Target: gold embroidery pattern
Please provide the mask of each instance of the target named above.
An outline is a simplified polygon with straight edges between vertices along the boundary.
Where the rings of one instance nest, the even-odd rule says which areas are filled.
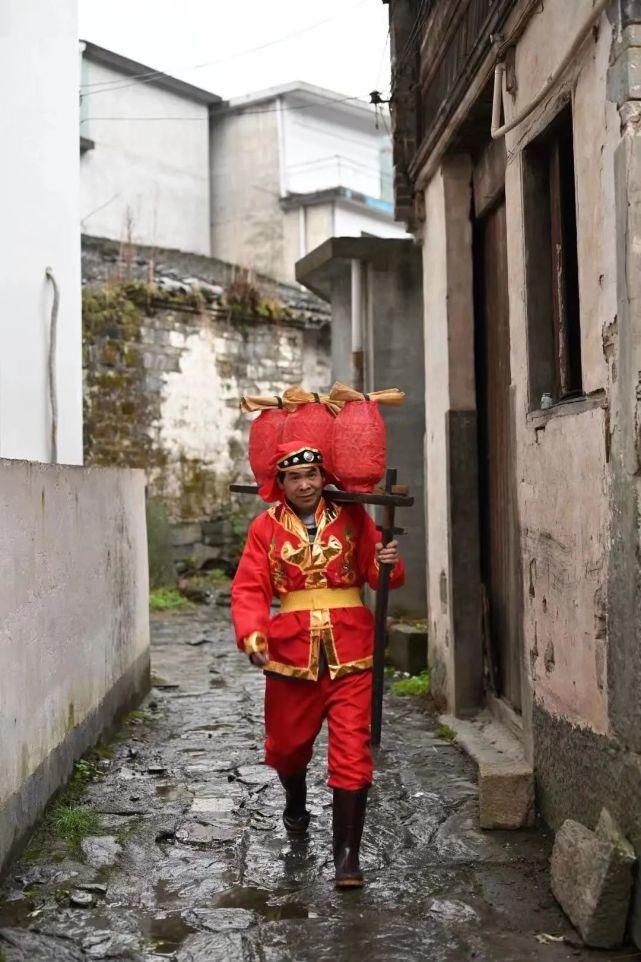
[[[323,544],[323,536],[328,528],[339,516],[340,508],[332,503],[321,499],[317,507],[315,517],[317,529],[314,541],[310,544],[306,527],[297,514],[286,505],[282,503],[269,509],[268,513],[275,520],[290,534],[294,535],[300,543],[297,547],[288,541],[283,545],[280,555],[282,560],[295,566],[305,575],[305,588],[328,587],[326,571],[329,564],[341,555],[343,547],[339,539],[332,534]]]
[[[271,576],[274,587],[279,594],[285,594],[287,591],[287,579],[285,571],[280,560],[277,556],[277,546],[275,540],[272,538],[270,545],[268,556]]]
[[[357,574],[355,564],[356,547],[352,529],[347,527],[345,532],[346,548],[341,567],[341,578],[344,584],[351,586],[357,581]]]
[[[312,588],[327,587],[326,571],[330,563],[341,555],[343,547],[339,539],[331,534],[324,546],[317,538],[311,545],[308,541],[295,548],[290,542],[285,542],[281,551],[281,557],[284,561],[297,567],[305,576],[305,588]]]

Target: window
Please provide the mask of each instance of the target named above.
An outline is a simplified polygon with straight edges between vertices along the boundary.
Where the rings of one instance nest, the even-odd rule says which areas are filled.
[[[523,175],[530,409],[540,409],[544,394],[550,394],[553,403],[582,395],[581,351],[575,187],[571,107],[567,106],[539,138],[525,149]]]

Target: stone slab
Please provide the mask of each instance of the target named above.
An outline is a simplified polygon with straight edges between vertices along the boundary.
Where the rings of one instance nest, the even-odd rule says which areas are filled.
[[[54,938],[22,929],[2,929],[0,933],[0,950],[6,962],[85,962],[86,957],[81,949],[64,940]]]
[[[551,861],[551,881],[554,895],[585,943],[594,948],[615,948],[623,943],[633,883],[633,869],[636,859],[630,846],[612,827],[612,821],[606,813],[601,816],[596,833],[574,820],[566,820],[557,834]]]
[[[91,836],[82,840],[81,845],[82,854],[86,863],[92,867],[98,869],[112,866],[122,852],[122,847],[118,842],[115,837],[107,836]]]
[[[188,523],[178,523],[171,525],[170,531],[171,543],[173,547],[179,547],[192,545],[201,540],[202,536],[201,523]]]
[[[428,641],[427,632],[413,627],[408,624],[399,623],[392,626],[388,633],[387,656],[389,660],[397,670],[414,675],[418,675],[427,668],[427,649]]]
[[[515,762],[506,763],[502,760],[492,762],[484,761],[479,764],[479,817],[481,829],[508,830],[534,826],[535,821],[535,807],[533,769],[525,763],[521,765]]]
[[[491,716],[489,712],[482,712],[476,718],[463,720],[452,716],[441,716],[440,721],[455,730],[457,742],[477,764],[479,777],[479,816],[481,828],[489,830],[514,830],[535,825],[535,793],[533,768],[526,758],[523,746],[505,726]]]

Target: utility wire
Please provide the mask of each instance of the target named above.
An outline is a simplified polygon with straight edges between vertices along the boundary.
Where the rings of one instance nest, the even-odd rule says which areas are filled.
[[[345,16],[346,12],[344,8],[340,13],[306,26],[286,35],[236,53],[220,59],[192,65],[183,69],[190,70],[196,70],[227,63],[232,61],[289,41]],[[81,84],[81,93],[83,97],[94,96],[99,93],[113,91],[144,83],[150,83],[157,79],[168,75],[166,71],[155,70],[133,75],[127,82],[113,81],[106,81]],[[352,13],[370,0],[358,0],[348,9],[347,13]]]
[[[315,103],[281,108],[273,107],[256,110],[243,110],[239,104],[235,109],[244,115],[257,115],[273,113],[282,109],[288,112],[298,111],[322,107],[328,104],[338,104],[357,101],[368,106],[364,100],[357,96],[339,98],[324,98]],[[91,116],[83,119],[83,123],[100,121],[186,121],[209,122],[210,116],[200,116],[109,116],[105,117]]]

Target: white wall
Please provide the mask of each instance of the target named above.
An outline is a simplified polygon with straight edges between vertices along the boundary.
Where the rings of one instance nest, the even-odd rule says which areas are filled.
[[[143,472],[27,464],[23,462],[0,461],[0,527],[4,544],[0,559],[0,806],[0,866],[16,840],[38,816],[48,798],[68,776],[74,759],[95,741],[103,728],[111,723],[118,710],[144,692],[148,683],[148,589]]]
[[[78,91],[79,73],[75,0],[44,4],[38,0],[2,0],[0,7],[0,88],[4,93],[0,108],[3,148],[0,152],[0,182],[3,186],[0,231],[0,451],[2,457],[46,461],[50,459],[50,419],[47,366],[51,290],[44,271],[50,265],[61,288],[57,359],[59,422],[59,461],[70,463],[82,462],[82,378],[80,284],[80,236],[78,228]]]
[[[211,124],[211,252],[214,257],[262,273],[280,280],[289,280],[294,270],[287,270],[283,250],[284,216],[279,204],[280,180],[277,113],[272,110],[223,114]]]
[[[83,98],[81,134],[95,142],[95,148],[84,153],[81,159],[81,224],[83,233],[119,240],[127,238],[129,230],[134,242],[203,254],[210,254],[209,225],[209,133],[208,107],[150,84],[135,84],[126,76],[107,66],[91,62],[85,56],[83,82],[90,84],[122,82],[122,89],[87,88],[88,95]]]
[[[376,129],[374,114],[361,118],[342,113],[339,107],[319,107],[315,109],[295,109],[301,105],[291,94],[283,103],[283,132],[285,187],[287,192],[304,193],[339,186],[343,186],[376,198],[381,197],[381,149],[390,142],[387,133]]]
[[[335,207],[335,217],[334,232],[335,236],[360,236],[364,234],[370,234],[378,237],[395,238],[409,237],[403,225],[384,218],[337,203]]]

